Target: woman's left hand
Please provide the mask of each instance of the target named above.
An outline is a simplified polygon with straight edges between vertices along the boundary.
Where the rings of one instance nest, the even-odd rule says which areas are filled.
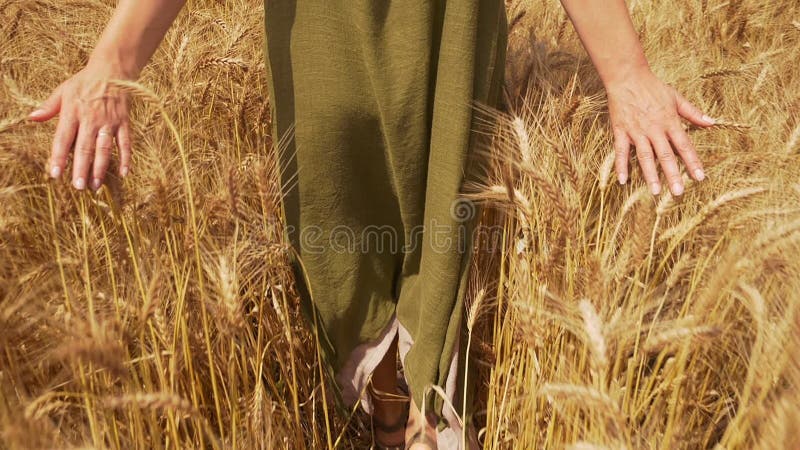
[[[659,194],[661,190],[656,161],[660,164],[673,195],[682,195],[684,188],[678,165],[676,154],[680,156],[692,177],[699,182],[705,175],[695,148],[682,125],[681,117],[698,126],[705,127],[712,126],[715,122],[682,96],[673,88],[660,80],[648,69],[642,69],[633,75],[606,85],[611,125],[615,143],[615,165],[619,183],[624,184],[628,178],[628,159],[631,145],[635,146],[637,157],[645,179],[653,195]]]

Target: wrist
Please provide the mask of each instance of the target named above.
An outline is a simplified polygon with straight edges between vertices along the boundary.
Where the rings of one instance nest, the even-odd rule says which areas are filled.
[[[141,72],[141,68],[132,57],[126,57],[119,51],[108,51],[98,47],[90,55],[87,67],[99,72],[109,78],[114,78],[128,80],[136,80]]]
[[[643,55],[640,57],[627,60],[623,62],[617,62],[609,64],[610,70],[603,72],[599,72],[603,84],[607,91],[612,89],[618,85],[628,83],[633,79],[651,76],[654,74]]]

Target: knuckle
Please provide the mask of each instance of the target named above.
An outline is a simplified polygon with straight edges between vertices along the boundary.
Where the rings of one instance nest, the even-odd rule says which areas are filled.
[[[62,138],[72,132],[75,126],[78,122],[77,116],[69,112],[67,112],[60,117],[56,128],[55,135],[58,138]]]
[[[664,127],[660,124],[664,122],[664,118],[660,117],[659,119],[649,124],[645,129],[646,135],[651,137],[662,136],[665,134]]]
[[[105,114],[101,111],[94,107],[89,106],[83,108],[81,112],[82,123],[83,122],[90,125],[95,125],[99,126],[101,124],[105,121]]]
[[[102,141],[107,140],[111,140],[116,129],[116,126],[112,123],[105,123],[97,128],[97,135],[98,139]]]
[[[649,139],[647,135],[644,131],[638,131],[632,135],[632,143],[638,148],[645,148],[649,147],[649,143],[650,143]]]
[[[78,100],[76,109],[77,115],[81,122],[88,122],[89,120],[94,118],[95,110],[82,101]]]
[[[692,160],[697,160],[695,149],[690,145],[676,145],[678,151],[683,159]]]
[[[658,154],[658,159],[663,162],[663,163],[671,166],[672,164],[673,166],[676,161],[676,159],[673,153],[669,152],[663,152]]]
[[[100,120],[92,114],[90,113],[81,115],[80,122],[80,126],[88,128],[94,130],[100,129]]]
[[[687,152],[694,153],[696,152],[695,146],[691,140],[687,138],[683,139],[685,140],[680,141],[676,144],[679,148]]]
[[[82,145],[78,147],[77,146],[76,153],[82,156],[88,156],[93,154],[95,149],[88,145]]]
[[[622,135],[622,134],[626,133],[626,129],[627,127],[621,124],[617,123],[611,126],[612,132],[617,135]]]
[[[693,150],[693,146],[690,140],[686,136],[681,134],[677,134],[672,138],[673,142],[677,148],[687,150]]]
[[[679,148],[678,151],[680,158],[688,164],[696,164],[698,160],[696,156],[692,151],[690,151],[683,149]]]
[[[643,162],[650,162],[654,160],[654,157],[652,153],[648,151],[639,151],[637,152],[638,158],[639,160]]]
[[[675,154],[669,154],[659,155],[659,160],[662,164],[665,170],[677,170],[677,160],[674,155]]]
[[[659,158],[659,159],[667,161],[676,159],[673,150],[669,146],[665,145],[661,145],[656,148],[656,152]]]

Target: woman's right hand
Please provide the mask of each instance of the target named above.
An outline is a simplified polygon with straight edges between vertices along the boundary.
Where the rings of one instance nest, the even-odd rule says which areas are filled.
[[[121,71],[102,65],[90,64],[57,87],[47,100],[28,116],[31,121],[44,122],[58,115],[59,119],[55,133],[48,168],[51,177],[58,178],[64,171],[70,151],[74,150],[71,179],[74,187],[81,190],[89,186],[94,190],[98,190],[104,182],[109,165],[115,137],[119,151],[119,176],[127,176],[131,161],[131,134],[129,120],[129,95],[125,92],[107,82],[111,79],[134,79]]]

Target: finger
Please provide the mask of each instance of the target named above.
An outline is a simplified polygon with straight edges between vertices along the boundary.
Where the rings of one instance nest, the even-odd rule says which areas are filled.
[[[48,99],[45,100],[39,107],[39,108],[29,114],[29,119],[36,121],[46,121],[52,118],[59,113],[61,106],[61,101],[62,97],[61,93],[63,84],[55,89]]]
[[[72,181],[75,188],[81,190],[87,186],[87,179],[94,159],[98,127],[92,125],[88,123],[84,122],[79,127],[77,139],[75,144]]]
[[[110,163],[111,153],[114,141],[114,135],[117,131],[108,125],[100,128],[97,134],[95,154],[93,164],[91,188],[96,191],[103,184],[108,167]]]
[[[715,120],[712,118],[706,115],[698,108],[680,94],[676,92],[677,110],[680,115],[694,124],[698,126],[707,127],[715,124]]]
[[[649,137],[666,178],[670,189],[673,194],[677,196],[682,194],[684,190],[683,183],[677,162],[676,156],[670,144],[665,135],[661,134],[657,134]]]
[[[50,176],[57,179],[64,171],[69,153],[75,140],[78,129],[79,122],[73,113],[67,113],[62,115],[59,119],[54,136],[51,153],[50,162]]]
[[[679,126],[672,129],[669,133],[670,140],[680,155],[687,167],[688,172],[692,175],[695,180],[702,181],[705,177],[702,164],[698,156],[694,145],[684,130]]]
[[[630,139],[625,131],[615,127],[614,131],[615,165],[618,178],[619,184],[625,184],[628,178],[628,163],[630,148]]]
[[[660,193],[661,188],[659,180],[653,151],[649,141],[644,135],[635,139],[635,142],[637,157],[645,179],[649,187],[652,194],[656,195]]]
[[[131,147],[130,128],[129,123],[125,122],[119,126],[117,130],[117,144],[120,154],[120,161],[119,174],[123,177],[127,176],[130,168],[131,160]]]

